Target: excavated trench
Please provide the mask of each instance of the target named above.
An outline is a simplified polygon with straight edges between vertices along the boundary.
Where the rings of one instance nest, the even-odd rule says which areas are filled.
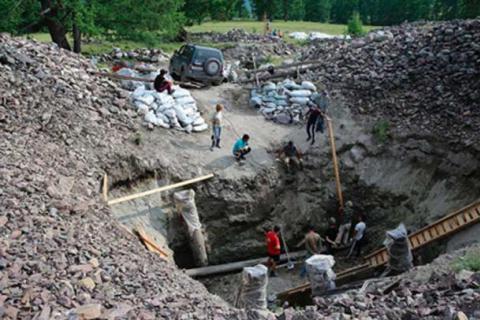
[[[349,115],[342,114],[337,111],[336,137],[344,198],[354,203],[355,212],[363,212],[367,216],[368,236],[367,252],[381,245],[386,231],[404,222],[409,230],[415,230],[445,215],[470,203],[478,198],[479,165],[480,153],[477,149],[445,144],[435,138],[393,132],[387,143],[383,143],[366,128],[372,127],[374,122],[354,122]],[[219,177],[192,186],[196,193],[196,203],[207,239],[209,263],[214,265],[264,256],[263,227],[278,224],[283,225],[285,240],[291,249],[302,237],[306,226],[312,224],[321,232],[326,229],[328,218],[338,212],[330,150],[324,140],[319,147],[308,150],[305,157],[305,169],[294,175],[287,175],[279,165],[258,173],[254,178],[226,179]],[[171,191],[111,207],[119,222],[131,226],[142,224],[155,239],[172,250],[175,262],[180,268],[190,268],[194,266],[185,226],[173,208]],[[182,176],[174,176],[168,168],[157,168],[149,171],[132,164],[132,166],[116,170],[117,182],[112,191],[112,196],[126,194],[182,180]],[[234,287],[239,287],[238,274],[229,278],[217,278],[202,280],[211,291],[232,302]],[[446,247],[453,249],[476,240],[475,233],[468,229],[461,235],[455,236],[437,249],[424,251],[423,263],[444,251]],[[297,278],[277,286],[278,291],[298,283]]]

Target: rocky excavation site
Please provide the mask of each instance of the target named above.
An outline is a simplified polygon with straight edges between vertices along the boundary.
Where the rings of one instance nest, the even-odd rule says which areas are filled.
[[[0,34],[0,318],[5,319],[446,319],[480,319],[479,227],[480,131],[480,19],[424,24],[407,24],[375,30],[360,39],[316,39],[302,46],[234,30],[224,35],[211,33],[196,36],[235,44],[223,50],[227,64],[234,66],[239,79],[214,86],[177,89],[184,95],[168,99],[147,89],[125,88],[120,81],[99,75],[100,69],[88,58],[60,49],[56,46]],[[293,94],[278,92],[280,83],[308,95],[325,90],[329,96],[328,116],[331,120],[344,201],[352,201],[354,210],[366,216],[368,241],[362,255],[384,247],[385,233],[403,223],[411,234],[473,203],[474,212],[461,230],[445,231],[447,236],[412,251],[414,267],[402,274],[382,276],[382,270],[341,284],[302,303],[283,298],[285,292],[308,281],[297,276],[303,260],[298,257],[296,269],[282,268],[277,278],[269,278],[267,293],[255,297],[260,304],[239,303],[242,268],[201,277],[193,275],[200,265],[189,228],[200,223],[198,236],[204,239],[208,267],[253,259],[266,262],[264,227],[282,226],[282,237],[292,254],[310,224],[323,235],[330,217],[336,217],[339,204],[329,132],[318,132],[314,146],[306,138],[303,100],[291,100]],[[115,51],[99,59],[108,62],[128,57],[158,69],[168,66],[168,55],[155,48],[130,52]],[[291,175],[277,159],[277,151],[291,139],[303,153],[304,169]],[[210,151],[210,118],[216,104],[225,105],[221,148]],[[232,156],[232,146],[242,134],[249,134],[252,151],[242,166]],[[195,193],[193,206],[200,221],[185,219],[178,191],[191,189]],[[334,254],[336,278],[347,269],[365,264],[368,259],[347,259],[344,251]],[[204,177],[194,183],[129,200],[121,198],[199,177]],[[254,67],[267,68],[273,55],[283,62],[257,74],[261,87],[256,84]],[[290,121],[269,121],[280,115],[293,115]],[[190,108],[177,101],[187,97]],[[287,67],[306,60],[306,66]]]

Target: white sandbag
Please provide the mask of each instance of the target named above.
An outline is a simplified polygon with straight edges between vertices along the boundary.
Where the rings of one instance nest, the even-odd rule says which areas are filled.
[[[200,132],[204,131],[208,129],[208,125],[205,123],[204,124],[196,126],[193,127],[193,132]]]
[[[153,95],[146,93],[148,94],[141,95],[143,96],[137,97],[135,99],[136,101],[140,101],[149,106],[155,101],[155,99]]]
[[[239,296],[236,307],[254,310],[263,310],[267,308],[267,302],[268,268],[261,264],[251,267],[245,267],[242,272],[242,281]]]
[[[133,92],[131,95],[133,99],[138,98],[136,97],[140,97],[144,95],[146,90],[145,88],[146,87],[142,85],[142,86],[137,87]]]
[[[185,113],[183,109],[180,105],[174,105],[173,110],[174,108],[177,118],[182,125],[182,126],[186,126],[192,123],[193,121],[193,119],[189,118]]]
[[[271,102],[276,102],[276,99],[272,96],[264,96],[263,95],[262,100],[264,103]]]
[[[336,276],[332,269],[332,268],[335,263],[333,256],[329,255],[314,255],[305,261],[307,273],[309,278],[312,291],[312,296],[318,296],[323,294],[329,290],[335,289],[335,282]]]
[[[312,94],[312,92],[308,90],[291,90],[293,91],[288,91],[287,94],[288,95],[291,97],[310,97]]]
[[[289,99],[290,103],[294,104],[305,105],[311,100],[307,97],[293,97]]]
[[[192,124],[194,126],[201,126],[207,123],[205,121],[200,115],[200,117],[194,118],[194,120]]]
[[[285,100],[277,100],[276,103],[277,106],[288,106],[288,102]]]
[[[157,118],[161,120],[165,123],[168,124],[170,123],[170,119],[167,116],[160,112],[157,112],[156,115]]]
[[[186,116],[190,117],[195,118],[194,116],[196,115],[197,111],[188,105],[182,105],[183,110]]]
[[[404,272],[408,270],[413,267],[413,260],[410,243],[408,237],[408,233],[403,223],[401,223],[396,229],[390,230],[386,232],[386,238],[383,244],[386,246],[389,257],[388,265],[390,269],[399,272]]]
[[[175,98],[176,103],[179,104],[191,104],[195,103],[195,100],[190,96],[183,96],[185,97]]]
[[[301,86],[297,84],[293,81],[289,79],[285,79],[287,80],[284,80],[283,85],[286,89],[291,90],[298,90],[303,88]]]
[[[157,118],[154,112],[153,111],[149,111],[145,114],[144,121],[145,121],[149,123],[156,124],[157,120]]]
[[[134,103],[136,107],[137,114],[141,115],[145,115],[149,110],[149,107],[143,103],[139,101],[135,101]]]
[[[193,128],[192,124],[190,124],[186,126],[185,125],[184,130],[185,132],[190,133],[192,132]]]
[[[277,108],[277,104],[272,102],[269,102],[265,104],[265,108]]]
[[[173,105],[171,109],[168,109],[166,110],[162,113],[166,116],[167,116],[170,120],[178,118],[176,116],[176,112],[173,108]]]
[[[164,92],[160,93],[158,92],[156,92],[152,95],[154,96],[156,101],[160,104],[164,104],[173,103],[175,102],[175,99],[170,95]]]
[[[154,111],[156,111],[158,108],[158,104],[154,102],[148,107]]]
[[[316,91],[316,87],[312,82],[308,81],[302,81],[301,86],[304,89],[312,91]]]
[[[266,114],[270,114],[276,111],[276,107],[272,108],[262,107],[260,110],[261,113],[265,115]]]
[[[269,82],[265,84],[264,85],[262,89],[266,92],[271,91],[272,91],[276,90],[276,86],[273,82]]]
[[[287,113],[283,112],[283,113],[278,114],[274,116],[273,121],[277,123],[284,124],[288,124],[292,123],[292,117]]]
[[[254,96],[250,99],[249,104],[252,107],[259,107],[262,103],[262,98],[259,96]]]
[[[158,106],[157,108],[157,112],[161,112],[164,113],[166,110],[173,109],[174,104],[173,103],[169,104],[171,103],[167,104],[163,104]]]
[[[184,97],[188,97],[190,96],[190,92],[187,90],[180,87],[175,86],[174,89],[175,89],[172,95],[175,99],[183,98]]]

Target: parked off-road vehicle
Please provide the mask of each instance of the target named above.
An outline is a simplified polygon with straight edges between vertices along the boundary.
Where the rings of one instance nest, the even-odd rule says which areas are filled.
[[[192,80],[210,84],[219,85],[224,80],[223,73],[224,60],[222,52],[218,49],[212,48],[189,44],[186,44],[176,51],[170,60],[169,71],[171,76],[176,80],[187,81]]]

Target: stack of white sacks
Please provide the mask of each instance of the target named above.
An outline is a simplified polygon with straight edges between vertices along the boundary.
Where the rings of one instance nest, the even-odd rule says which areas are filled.
[[[308,104],[316,92],[316,87],[312,82],[303,81],[300,85],[289,79],[287,79],[282,82],[278,83],[269,82],[263,85],[261,89],[253,89],[251,93],[250,106],[258,108],[267,120],[271,120],[283,124],[297,123],[303,120],[308,110]]]
[[[196,102],[189,91],[178,86],[174,86],[175,91],[170,96],[166,91],[161,93],[151,90],[147,90],[143,85],[136,88],[131,97],[134,106],[138,114],[144,116],[145,123],[165,128],[173,128],[190,133],[191,132],[200,132],[208,129],[208,126],[198,110]]]

